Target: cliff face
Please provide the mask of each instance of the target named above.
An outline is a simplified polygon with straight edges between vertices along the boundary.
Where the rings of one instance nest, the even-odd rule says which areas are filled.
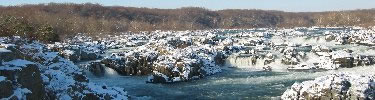
[[[287,12],[277,11],[255,10],[239,10],[234,9],[213,11],[202,8],[195,8],[165,9],[134,8],[130,7],[119,7],[103,6],[95,4],[56,4],[53,3],[45,5],[30,5],[6,7],[0,7],[0,27],[1,35],[11,35],[18,32],[19,34],[36,32],[49,33],[53,37],[57,37],[51,33],[56,33],[60,36],[73,35],[76,33],[108,33],[115,32],[138,31],[165,30],[185,30],[206,29],[229,28],[248,28],[271,27],[279,28],[288,27],[294,27],[325,26],[360,26],[364,27],[375,26],[375,10],[371,9],[365,10],[341,11],[325,12]],[[52,41],[56,38],[41,38],[45,40]],[[15,27],[22,29],[13,30]],[[20,30],[27,31],[22,33]]]

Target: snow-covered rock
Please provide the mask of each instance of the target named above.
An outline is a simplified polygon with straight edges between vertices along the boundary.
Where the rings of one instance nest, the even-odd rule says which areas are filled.
[[[85,75],[83,74],[81,69],[72,62],[59,56],[57,52],[50,52],[46,45],[34,41],[32,42],[27,42],[28,40],[17,39],[17,40],[12,39],[2,40],[9,43],[17,43],[16,45],[6,48],[12,52],[7,52],[12,56],[2,56],[2,62],[0,65],[0,75],[1,77],[0,86],[2,89],[6,89],[6,91],[1,91],[0,98],[19,99],[86,99],[127,99],[128,97],[127,93],[121,88],[109,87],[89,82]]]
[[[286,100],[314,100],[318,99],[323,100],[343,100],[347,99],[352,100],[371,100],[375,99],[375,76],[367,76],[351,74],[346,74],[342,73],[340,74],[334,74],[326,76],[319,77],[314,80],[310,81],[305,81],[301,83],[294,83],[291,87],[291,88],[285,91],[281,97],[281,99]]]

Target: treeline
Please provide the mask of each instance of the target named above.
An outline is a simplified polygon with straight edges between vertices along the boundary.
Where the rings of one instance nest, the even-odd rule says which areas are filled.
[[[139,8],[129,7],[103,6],[96,4],[61,4],[52,3],[48,4],[31,5],[13,6],[6,6],[0,7],[0,36],[17,35],[28,37],[48,42],[54,41],[58,41],[58,38],[63,38],[67,36],[71,36],[77,33],[90,33],[94,35],[98,33],[109,33],[131,31],[173,30],[187,30],[204,29],[227,28],[245,28],[268,27],[282,28],[286,27],[315,26],[360,26],[364,27],[375,26],[375,9],[345,11],[323,12],[313,12],[299,13],[276,11],[254,10],[242,10],[234,9],[214,11],[202,8],[191,7],[175,9],[161,9]]]

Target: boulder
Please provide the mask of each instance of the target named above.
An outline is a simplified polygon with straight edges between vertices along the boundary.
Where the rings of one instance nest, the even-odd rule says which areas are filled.
[[[60,56],[61,54],[64,58],[68,59],[73,62],[77,62],[80,61],[80,58],[78,54],[76,54],[78,53],[72,50],[62,50],[64,51],[60,52]]]
[[[16,58],[16,56],[12,51],[2,48],[0,48],[0,62],[3,61],[5,62],[10,61]]]
[[[166,75],[159,73],[151,73],[153,74],[149,76],[147,81],[145,82],[154,83],[166,83],[170,81],[167,79],[169,79]]]
[[[354,58],[352,57],[346,57],[342,58],[338,58],[334,59],[334,64],[339,64],[340,67],[345,68],[350,68],[354,67],[354,63],[353,65],[354,61]]]
[[[27,99],[31,99],[35,100],[39,99],[39,100],[45,97],[45,90],[39,69],[37,65],[35,64],[28,64],[20,66],[17,65],[19,64],[13,65],[9,64],[5,64],[5,66],[1,66],[5,68],[4,69],[0,69],[0,76],[4,76],[5,77],[9,80],[16,83],[12,83],[15,84],[19,84],[21,88],[26,88],[32,92],[32,93],[26,95]],[[17,62],[19,63],[23,63],[22,62],[18,60]]]
[[[81,51],[80,58],[82,59],[79,59],[85,61],[90,60],[94,60],[99,58],[99,54],[98,56],[97,54],[93,52],[89,52]]]
[[[326,41],[329,42],[333,40],[335,40],[335,36],[333,35],[326,35],[325,38]]]
[[[14,93],[13,90],[13,86],[11,82],[12,81],[6,80],[2,80],[4,81],[0,81],[0,98],[5,98],[9,97]]]
[[[295,57],[291,58],[284,57],[281,59],[281,63],[285,64],[286,65],[295,65],[299,64],[299,60],[296,58]]]
[[[354,56],[353,58],[351,50],[341,50],[337,51],[331,52],[332,58],[334,62],[334,64],[337,64],[341,66],[339,67],[349,68],[354,67]]]
[[[115,59],[109,58],[104,59],[100,62],[102,63],[107,67],[111,68],[117,71],[119,74],[124,75],[150,75],[148,74],[152,73],[152,66],[153,60],[155,60],[156,59],[151,57],[137,56],[126,56],[128,57],[118,58],[120,59],[116,58]]]
[[[226,57],[227,59],[226,55],[222,54],[224,53],[218,52],[217,52],[216,56],[214,58],[215,63],[218,65],[224,65],[225,63]]]
[[[104,75],[105,71],[104,67],[106,67],[100,62],[90,62],[92,63],[88,63],[90,64],[86,66],[89,70],[91,72],[95,75],[100,76]]]

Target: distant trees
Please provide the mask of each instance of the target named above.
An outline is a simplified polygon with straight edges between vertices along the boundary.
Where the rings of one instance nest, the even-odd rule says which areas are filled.
[[[243,10],[233,9],[214,11],[197,7],[190,7],[175,9],[158,9],[140,8],[128,7],[106,6],[102,6],[98,4],[71,4],[67,3],[63,4],[52,3],[48,4],[15,6],[0,7],[0,36],[7,36],[18,35],[32,38],[47,42],[51,42],[56,41],[67,36],[75,35],[77,33],[91,33],[92,35],[96,35],[96,33],[107,33],[131,31],[171,30],[185,30],[204,29],[227,28],[245,28],[268,27],[279,27],[314,26],[353,26],[353,25],[366,27],[371,26],[375,26],[375,9],[347,11],[323,12],[313,12],[309,13],[305,12],[298,13],[277,11],[253,10]]]
[[[59,38],[59,35],[54,32],[52,26],[48,25],[43,25],[42,27],[41,25],[35,33],[36,39],[39,40],[46,42],[57,42]]]
[[[5,36],[19,36],[28,38],[42,41],[43,42],[54,42],[58,41],[59,37],[58,34],[55,33],[53,27],[49,25],[42,25],[32,24],[28,22],[28,21],[21,17],[21,18],[16,17],[12,16],[1,16],[0,19],[0,36],[4,37]]]

